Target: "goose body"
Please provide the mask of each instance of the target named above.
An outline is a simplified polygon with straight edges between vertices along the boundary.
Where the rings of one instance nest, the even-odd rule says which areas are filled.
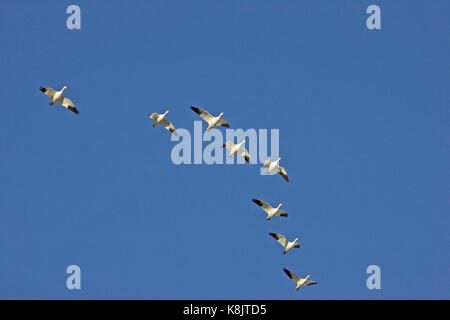
[[[317,283],[316,281],[310,281],[308,280],[310,276],[309,274],[305,279],[299,277],[295,274],[285,268],[284,267],[284,271],[296,284],[296,290],[303,286],[308,286],[313,285]]]
[[[217,126],[222,126],[228,128],[229,128],[229,126],[228,122],[220,118],[222,117],[224,113],[223,112],[218,115],[220,116],[214,117],[206,111],[202,109],[192,106],[191,105],[191,109],[199,115],[204,120],[208,123],[208,126],[206,130],[208,131],[214,127]]]
[[[286,239],[283,235],[275,233],[269,233],[269,235],[270,235],[275,239],[282,245],[284,249],[282,253],[284,254],[291,250],[293,248],[299,248],[300,246],[300,244],[298,242],[298,238],[295,238],[294,241],[290,242]]]
[[[59,91],[57,91],[51,88],[48,88],[40,87],[40,90],[50,98],[50,103],[51,107],[54,103],[58,103],[60,104],[64,107],[68,109],[76,114],[79,114],[79,112],[74,105],[71,100],[68,99],[63,96],[63,92],[67,89],[67,86],[65,86]]]
[[[178,135],[175,130],[175,128],[171,122],[166,119],[165,118],[165,117],[169,111],[167,111],[163,114],[153,113],[148,116],[150,118],[154,120],[152,127],[154,127],[159,124],[163,126],[175,136],[179,136]]]
[[[286,211],[282,210],[280,210],[280,208],[282,205],[282,203],[281,203],[275,208],[271,207],[267,202],[260,200],[256,199],[252,199],[252,201],[262,208],[267,214],[267,216],[266,220],[270,220],[272,217],[277,216],[287,217],[288,215]]]
[[[241,146],[246,142],[245,138],[241,143],[237,144],[235,144],[229,141],[225,143],[222,147],[222,148],[226,148],[225,147],[230,150],[229,155],[229,157],[231,157],[236,153],[237,153],[241,156],[244,157],[245,161],[250,164],[250,156],[248,152],[245,148],[241,148]]]
[[[269,175],[273,173],[277,173],[281,175],[286,181],[287,182],[289,182],[289,179],[286,171],[283,167],[279,166],[279,162],[282,158],[280,157],[275,161],[266,160],[261,164],[267,168],[267,174]]]

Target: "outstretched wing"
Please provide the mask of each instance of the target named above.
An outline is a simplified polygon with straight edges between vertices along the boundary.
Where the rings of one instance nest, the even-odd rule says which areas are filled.
[[[68,99],[64,97],[62,101],[61,105],[67,108],[76,114],[79,114],[79,112],[71,101],[71,100]]]
[[[222,145],[222,148],[226,148],[225,147],[230,150],[234,147],[235,144],[229,141]]]
[[[264,166],[268,168],[270,166],[271,162],[271,161],[267,159],[268,160],[266,160],[261,164]]]
[[[279,234],[275,233],[269,233],[272,237],[278,241],[283,247],[285,247],[287,243],[287,241],[285,237]]]
[[[172,123],[164,118],[165,119],[162,119],[159,123],[162,125],[173,134],[176,136],[178,136]]]
[[[245,161],[250,164],[251,164],[250,160],[250,156],[247,150],[242,148],[241,147],[238,151],[241,156],[244,157]]]
[[[286,211],[282,210],[278,210],[275,215],[276,216],[288,217],[288,215]]]
[[[216,126],[220,126],[228,128],[230,127],[228,122],[225,120],[221,119],[217,122]]]
[[[148,116],[148,117],[154,120],[156,120],[158,118],[159,114],[157,113],[153,113]]]
[[[191,105],[191,109],[199,115],[200,115],[201,118],[210,124],[213,120],[215,118],[206,111],[202,109],[192,106]]]
[[[48,96],[48,97],[53,98],[54,94],[55,96],[56,91],[54,89],[50,88],[48,88],[40,87],[40,91],[41,91]]]
[[[312,281],[306,280],[304,284],[306,286],[308,286],[313,285],[319,283],[316,281]]]
[[[289,181],[289,179],[287,174],[284,168],[283,167],[279,167],[279,172],[278,172],[288,183]]]
[[[264,210],[267,212],[268,210],[273,209],[269,204],[264,201],[256,199],[252,199],[252,201],[262,208]]]
[[[300,278],[295,274],[288,270],[289,269],[284,268],[284,271],[289,277],[290,278],[297,283],[298,281],[299,283]]]

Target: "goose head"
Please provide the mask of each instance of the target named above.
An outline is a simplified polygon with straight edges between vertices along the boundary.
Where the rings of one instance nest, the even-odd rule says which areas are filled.
[[[223,112],[219,114],[218,118],[221,118],[222,117],[224,113]]]
[[[69,87],[65,86],[64,86],[61,91],[61,93]]]
[[[278,210],[282,205],[282,203],[280,203],[277,208]]]
[[[245,139],[238,145],[241,145],[245,143],[246,141],[246,139]]]
[[[170,112],[167,110],[168,111],[164,111],[166,112],[162,115],[165,116]]]

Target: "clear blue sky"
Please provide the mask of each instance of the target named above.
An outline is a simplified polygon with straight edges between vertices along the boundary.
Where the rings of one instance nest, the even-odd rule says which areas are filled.
[[[449,107],[450,1],[45,1],[10,1],[2,1],[0,12],[0,85],[1,105],[0,128],[0,298],[75,299],[408,299],[449,298]],[[286,184],[279,176],[261,177],[257,165],[174,165],[169,155],[175,143],[163,128],[152,128],[148,113],[170,110],[168,117],[178,127],[191,129],[198,116],[188,108],[194,104],[218,114],[222,110],[233,128],[279,128],[282,162],[292,181]],[[58,89],[68,84],[66,94],[82,113],[78,116],[60,107],[49,107],[48,98],[39,91],[40,85]],[[259,198],[275,204],[282,201],[290,217],[265,221],[264,214],[250,199]],[[282,255],[282,247],[267,235],[270,231],[300,238],[301,248]],[[371,3],[381,6],[382,30],[367,30],[365,10]],[[81,266],[82,290],[66,290],[66,267],[72,264]],[[294,291],[295,284],[282,272],[285,267],[302,276],[308,274],[320,284]],[[66,29],[66,7],[72,3],[81,6],[81,30]],[[381,290],[366,289],[366,267],[372,264],[381,266]]]

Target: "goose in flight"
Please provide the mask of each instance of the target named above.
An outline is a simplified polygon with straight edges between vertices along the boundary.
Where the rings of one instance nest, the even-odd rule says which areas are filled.
[[[245,138],[241,143],[237,144],[235,144],[229,141],[225,143],[222,147],[222,148],[226,148],[225,147],[230,150],[229,155],[229,157],[231,157],[236,153],[237,153],[244,158],[247,163],[251,164],[250,160],[250,156],[248,152],[245,148],[241,148],[241,146],[246,142]]]
[[[206,111],[202,109],[192,106],[191,105],[191,109],[195,112],[200,115],[200,117],[208,123],[208,126],[206,130],[208,131],[214,127],[217,126],[222,126],[228,128],[229,128],[229,123],[221,118],[222,117],[224,113],[220,113],[218,117],[214,117]]]
[[[169,111],[167,111],[163,114],[153,113],[148,116],[150,118],[154,120],[154,122],[152,125],[152,127],[154,127],[159,124],[160,124],[166,128],[168,130],[175,136],[178,136],[172,123],[166,119],[165,118],[165,117]]]
[[[289,179],[285,169],[282,167],[278,165],[279,161],[283,158],[280,157],[275,161],[266,160],[261,164],[269,169],[267,169],[267,174],[276,173],[280,174],[288,183],[289,181]]]
[[[287,217],[288,215],[286,211],[278,209],[282,206],[282,203],[279,204],[278,207],[274,208],[269,205],[269,204],[261,200],[256,199],[252,199],[252,201],[262,208],[267,214],[267,216],[266,220],[270,220],[272,217],[277,216]]]
[[[297,242],[299,238],[295,238],[293,242],[289,242],[283,235],[275,233],[269,233],[270,237],[271,236],[279,242],[284,248],[283,254],[287,253],[289,251],[293,248],[299,248],[300,246],[301,245]]]
[[[313,285],[317,283],[316,281],[310,281],[308,280],[310,276],[310,275],[303,279],[299,277],[295,274],[285,268],[284,267],[284,271],[296,284],[296,290],[303,286],[308,286]]]
[[[60,91],[56,91],[52,88],[48,88],[40,87],[40,91],[41,91],[47,95],[51,100],[49,104],[52,106],[55,102],[56,102],[60,104],[64,107],[70,110],[76,114],[79,114],[79,112],[71,101],[63,96],[63,92],[67,89],[67,86],[64,86]]]

